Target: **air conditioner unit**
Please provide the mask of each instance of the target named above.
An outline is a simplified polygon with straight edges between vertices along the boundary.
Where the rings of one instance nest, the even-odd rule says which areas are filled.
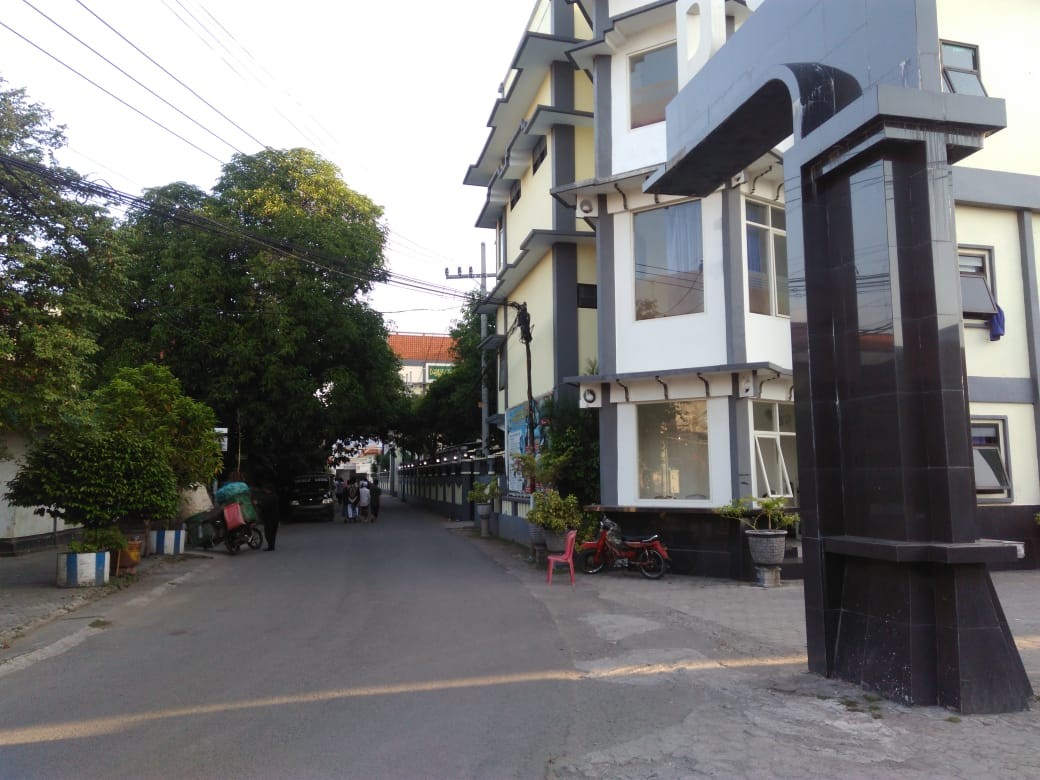
[[[579,389],[579,408],[602,408],[602,393],[601,386],[597,384],[590,384],[588,385],[581,385]]]

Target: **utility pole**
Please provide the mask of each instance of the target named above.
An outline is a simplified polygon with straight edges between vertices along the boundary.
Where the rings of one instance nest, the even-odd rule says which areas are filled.
[[[487,372],[487,354],[486,350],[481,350],[481,455],[487,458],[488,452],[489,426],[488,406],[489,402],[486,378]],[[495,275],[486,273],[486,244],[481,241],[481,269],[479,274],[474,274],[471,266],[468,274],[463,274],[460,266],[456,275],[450,275],[448,268],[444,268],[446,279],[480,278],[481,298],[486,297],[486,278]],[[488,326],[487,314],[481,312],[481,340],[486,339]]]

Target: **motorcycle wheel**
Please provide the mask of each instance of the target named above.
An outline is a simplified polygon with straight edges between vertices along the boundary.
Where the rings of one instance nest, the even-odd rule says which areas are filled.
[[[225,544],[226,548],[231,555],[235,555],[238,553],[241,542],[241,536],[237,533],[229,533],[225,540]]]
[[[586,574],[594,574],[602,571],[605,565],[605,559],[597,559],[597,550],[590,550],[581,555],[580,568]]]
[[[248,540],[248,544],[250,548],[255,550],[260,548],[263,544],[263,535],[259,528],[253,528]]]
[[[651,549],[646,549],[640,556],[638,560],[639,568],[642,575],[649,579],[658,579],[662,577],[665,571],[665,561],[663,557],[657,550]]]

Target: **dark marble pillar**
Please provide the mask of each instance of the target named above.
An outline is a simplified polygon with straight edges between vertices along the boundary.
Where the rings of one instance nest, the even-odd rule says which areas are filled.
[[[789,225],[800,212],[801,251],[790,256],[794,376],[796,389],[810,668],[908,703],[950,705],[969,713],[1025,709],[1032,691],[984,564],[1010,555],[1002,546],[976,543],[974,478],[971,457],[950,165],[946,155],[951,140],[941,127],[901,125],[873,127],[851,151],[835,151],[803,168],[800,179],[788,185]]]

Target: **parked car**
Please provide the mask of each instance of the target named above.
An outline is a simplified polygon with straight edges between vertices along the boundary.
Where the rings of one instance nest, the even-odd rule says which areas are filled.
[[[332,522],[336,511],[333,476],[327,473],[309,473],[296,476],[293,481],[289,506],[289,519],[321,519]]]

